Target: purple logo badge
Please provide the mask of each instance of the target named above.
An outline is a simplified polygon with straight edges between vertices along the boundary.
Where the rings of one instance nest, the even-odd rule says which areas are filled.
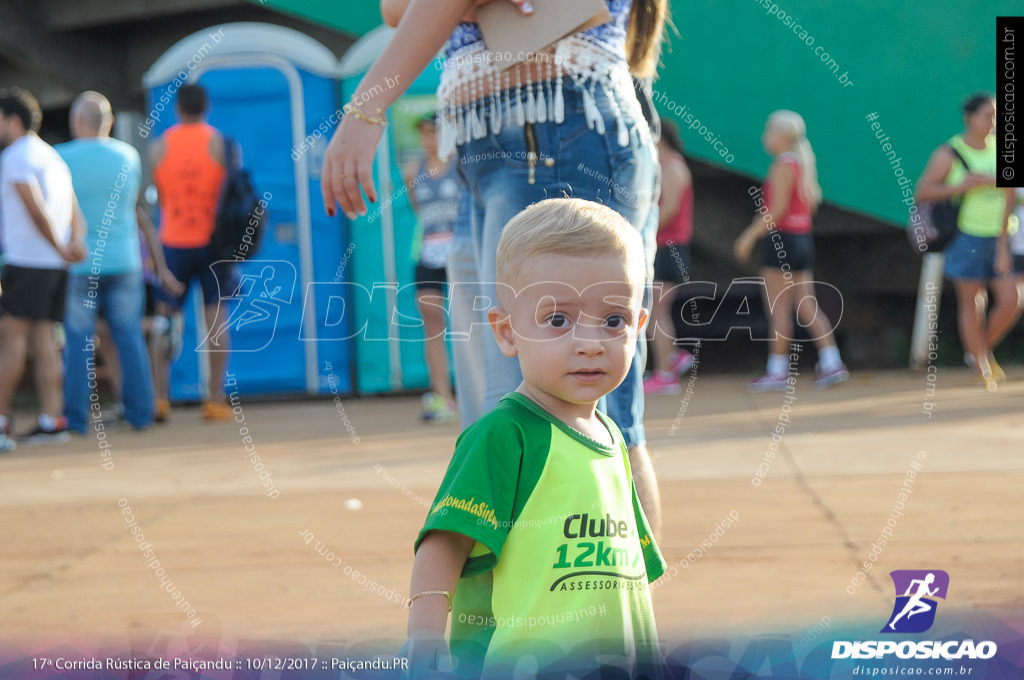
[[[897,596],[893,611],[887,623],[880,632],[885,633],[920,633],[926,631],[933,625],[938,603],[934,598],[946,598],[949,582],[949,574],[941,570],[895,570],[890,573]]]

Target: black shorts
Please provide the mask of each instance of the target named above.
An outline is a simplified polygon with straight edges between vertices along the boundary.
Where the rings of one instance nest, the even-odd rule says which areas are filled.
[[[238,274],[236,264],[230,261],[217,261],[212,247],[208,246],[196,248],[176,248],[164,245],[163,249],[167,266],[170,271],[177,279],[188,287],[193,279],[198,278],[201,286],[204,305],[213,305],[226,298],[231,297],[239,284]],[[179,310],[184,302],[187,292],[178,299],[159,286],[155,290],[157,300],[164,302]]]
[[[1015,272],[1019,275],[1024,274],[1024,254],[1014,254],[1014,266]]]
[[[443,295],[447,281],[447,275],[446,268],[431,268],[418,263],[415,270],[415,282],[417,291],[434,289],[440,291]]]
[[[780,269],[794,272],[805,271],[813,269],[815,257],[813,238],[812,234],[794,234],[777,231],[769,234],[767,238],[763,239],[763,250],[762,267]]]
[[[690,273],[690,255],[689,246],[676,244],[669,246],[658,246],[654,262],[654,280],[663,282],[682,283],[689,281],[692,277]]]
[[[0,312],[14,317],[38,321],[62,322],[64,317],[65,299],[68,277],[67,271],[63,269],[47,269],[22,267],[6,264],[0,272]]]
[[[147,282],[144,284],[145,292],[145,300],[144,317],[150,317],[155,316],[155,312],[157,297],[157,286]]]

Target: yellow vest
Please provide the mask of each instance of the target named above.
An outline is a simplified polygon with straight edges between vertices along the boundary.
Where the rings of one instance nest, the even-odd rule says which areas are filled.
[[[962,195],[958,226],[961,232],[980,237],[997,237],[1001,232],[1005,206],[1005,194],[1002,188],[992,186],[974,188]],[[996,137],[990,134],[986,139],[985,148],[981,150],[971,147],[965,143],[961,135],[956,135],[947,142],[959,152],[966,162],[972,173],[979,174],[996,175]],[[959,160],[954,158],[951,170],[946,178],[945,183],[951,186],[960,184],[968,174]]]

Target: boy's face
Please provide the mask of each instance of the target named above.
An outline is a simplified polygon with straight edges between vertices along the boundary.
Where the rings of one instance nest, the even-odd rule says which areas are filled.
[[[518,296],[509,292],[501,308],[490,309],[489,318],[500,347],[505,355],[519,357],[526,393],[555,415],[564,418],[589,415],[600,397],[610,392],[623,381],[630,367],[639,330],[646,321],[647,313],[641,306],[644,281],[631,281],[627,263],[619,256],[586,257],[546,254],[532,259],[521,268],[517,277]]]

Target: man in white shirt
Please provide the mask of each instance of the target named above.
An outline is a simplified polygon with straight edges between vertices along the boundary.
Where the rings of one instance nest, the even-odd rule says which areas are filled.
[[[54,334],[55,324],[63,320],[68,263],[80,261],[85,257],[84,223],[75,198],[68,167],[53,148],[37,136],[42,116],[38,103],[28,91],[15,88],[0,92],[0,213],[0,237],[6,262],[0,276],[0,452],[15,449],[10,418],[12,396],[23,375],[28,347],[32,347],[37,384],[40,390],[41,411],[36,428],[20,438],[25,443],[56,443],[68,441],[69,437],[64,417],[62,360]]]

